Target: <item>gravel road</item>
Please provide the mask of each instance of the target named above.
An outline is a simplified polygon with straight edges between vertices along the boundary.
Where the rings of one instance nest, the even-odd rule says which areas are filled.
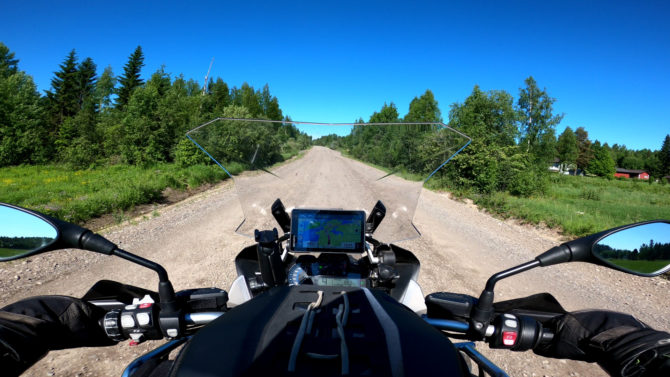
[[[424,292],[447,291],[478,295],[491,274],[526,261],[563,240],[553,231],[496,219],[465,202],[452,200],[448,194],[422,190],[413,221],[423,237],[399,244],[415,252],[423,266],[419,280]],[[101,233],[124,249],[162,264],[167,270],[176,289],[213,286],[227,289],[235,278],[234,257],[244,246],[251,244],[253,240],[233,233],[243,216],[236,192],[231,182],[224,182],[207,191],[170,206],[156,206],[153,211],[120,225],[104,229]],[[670,282],[659,278],[641,278],[582,263],[574,263],[535,270],[502,281],[497,286],[496,299],[508,299],[543,292],[551,292],[566,309],[602,308],[632,313],[653,327],[670,329],[670,314],[666,308],[670,298]],[[83,295],[98,279],[109,279],[156,290],[157,278],[154,273],[119,259],[78,250],[69,250],[49,253],[0,265],[0,306],[25,297],[43,294]],[[132,359],[154,348],[163,342],[148,342],[132,347],[124,343],[112,347],[54,351],[26,372],[26,376],[118,376]],[[590,364],[537,357],[530,352],[518,353],[490,350],[482,343],[479,350],[513,376],[606,376],[598,367]],[[284,176],[317,165],[322,171],[347,172],[346,179],[377,178],[381,172],[346,158],[328,149],[315,147],[302,158],[280,168]],[[394,176],[385,186],[371,193],[382,195],[385,200],[403,200],[413,185]],[[320,187],[320,197],[351,199],[334,183]],[[288,195],[301,196],[301,186],[296,179],[281,188]],[[267,192],[273,192],[273,178],[268,181]]]

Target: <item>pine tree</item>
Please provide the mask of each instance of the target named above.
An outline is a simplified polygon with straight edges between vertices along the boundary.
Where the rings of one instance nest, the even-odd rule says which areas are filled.
[[[97,66],[90,57],[79,64],[77,72],[78,96],[78,102],[80,111],[85,106],[85,102],[89,101],[93,101],[97,80],[96,72]],[[94,101],[92,103],[96,108],[98,103]]]
[[[55,72],[55,76],[51,82],[51,90],[47,92],[47,96],[51,115],[50,120],[52,131],[57,133],[60,126],[67,117],[73,116],[80,110],[79,99],[79,88],[76,52],[73,48],[63,63],[59,66],[60,70]]]
[[[144,57],[141,46],[138,46],[132,54],[130,55],[128,63],[124,67],[124,75],[118,78],[120,86],[118,91],[117,108],[122,108],[126,106],[134,90],[143,84],[143,81],[140,77],[140,73],[141,69],[144,65]]]
[[[578,151],[578,156],[576,161],[577,167],[583,171],[586,170],[590,162],[593,158],[593,153],[591,150],[591,142],[588,138],[588,133],[582,126],[576,129],[575,133],[577,141]]]
[[[225,107],[231,104],[231,99],[230,92],[228,86],[221,78],[217,78],[215,82],[211,82],[209,86],[209,91],[213,97],[214,107],[217,116],[222,113]]]
[[[18,70],[18,59],[14,59],[14,53],[10,51],[8,47],[1,42],[0,43],[0,78],[5,78],[17,72]]]
[[[279,106],[277,98],[271,95],[270,93],[268,84],[266,84],[263,89],[261,93],[261,106],[265,117],[272,120],[282,120],[283,116],[282,112]]]
[[[670,175],[670,133],[665,138],[661,149],[659,159],[660,159],[661,173],[664,176]]]

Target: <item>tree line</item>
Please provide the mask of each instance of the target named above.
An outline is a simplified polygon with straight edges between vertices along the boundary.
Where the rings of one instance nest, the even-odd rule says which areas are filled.
[[[144,53],[139,45],[130,55],[121,75],[116,76],[109,65],[98,76],[96,63],[89,57],[79,60],[75,50],[70,51],[58,68],[45,95],[40,94],[31,76],[18,68],[18,60],[8,47],[0,43],[0,167],[23,164],[65,163],[81,169],[95,164],[118,163],[144,165],[160,162],[173,162],[188,164],[203,162],[204,158],[184,136],[186,131],[216,117],[258,118],[290,121],[289,117],[284,117],[277,98],[271,94],[267,84],[261,89],[255,89],[246,83],[230,88],[221,78],[211,79],[204,87],[194,80],[185,78],[181,75],[173,77],[161,66],[145,83],[141,76],[141,70],[144,65]],[[295,128],[290,136],[285,131],[283,143],[298,134]]]
[[[616,249],[604,244],[599,244],[596,246],[598,250],[597,251],[600,256],[607,259],[641,260],[653,261],[658,260],[670,260],[670,243],[658,243],[651,240],[648,244],[644,243],[638,248],[633,250],[621,249]]]
[[[32,250],[47,244],[53,241],[53,237],[16,237],[0,236],[0,249]]]
[[[271,95],[268,85],[256,90],[246,83],[232,89],[221,78],[211,79],[204,86],[181,75],[173,77],[162,66],[145,82],[140,78],[145,56],[140,45],[131,53],[121,75],[117,76],[108,65],[99,76],[96,63],[90,58],[79,60],[75,50],[70,51],[58,68],[44,96],[38,92],[31,76],[18,68],[18,61],[8,47],[0,42],[0,167],[22,164],[64,163],[79,168],[108,163],[147,165],[158,162],[175,162],[181,165],[203,163],[208,159],[184,137],[186,131],[217,117],[253,118],[283,121],[267,129],[267,145],[276,148],[268,155],[273,162],[314,144],[345,148],[355,157],[381,165],[414,173],[424,173],[438,165],[444,155],[438,149],[447,142],[445,133],[430,133],[426,128],[405,126],[400,128],[377,127],[373,123],[422,122],[442,122],[443,118],[433,93],[429,90],[411,101],[407,114],[401,118],[395,103],[385,104],[371,115],[364,126],[355,126],[351,134],[344,137],[329,135],[314,141],[299,131],[283,113],[275,96]],[[544,190],[547,184],[548,166],[557,158],[565,168],[573,167],[589,174],[611,177],[615,167],[648,170],[653,177],[670,176],[670,135],[666,136],[660,150],[629,150],[624,146],[590,141],[585,127],[567,128],[557,138],[555,129],[564,116],[553,111],[555,99],[531,77],[527,77],[516,98],[504,90],[483,91],[476,85],[465,101],[450,104],[447,122],[449,126],[472,137],[472,144],[456,157],[447,169],[443,169],[437,177],[447,186],[487,193],[502,191],[525,196]]]
[[[440,171],[438,177],[449,187],[488,193],[503,191],[524,197],[546,189],[549,165],[558,160],[564,169],[572,167],[588,174],[612,178],[616,167],[635,169],[647,169],[653,177],[659,178],[670,174],[670,135],[666,136],[661,150],[653,151],[647,149],[634,151],[617,144],[613,146],[590,140],[584,127],[579,127],[574,131],[568,126],[560,136],[556,137],[556,127],[564,116],[555,113],[552,106],[557,100],[549,95],[546,88],[541,89],[533,77],[528,77],[519,91],[517,99],[504,90],[483,91],[476,85],[464,102],[451,104],[447,124],[473,138],[470,146],[453,159],[449,167]],[[443,162],[430,148],[438,141],[427,139],[418,129],[375,127],[373,123],[418,122],[443,122],[442,115],[432,92],[428,89],[423,95],[412,100],[407,114],[401,118],[394,103],[384,104],[380,110],[371,115],[365,127],[355,126],[349,136],[328,135],[315,140],[316,144],[344,148],[355,157],[380,165],[425,174]],[[443,138],[438,132],[431,138]],[[355,123],[366,123],[362,118]]]
[[[602,143],[596,139],[593,143],[588,137],[588,133],[582,126],[573,131],[569,126],[564,131],[558,138],[556,148],[556,155],[560,162],[561,170],[573,168],[577,170],[603,177],[612,177],[616,168],[648,171],[652,180],[655,178],[660,179],[670,174],[670,135],[665,136],[660,150],[653,151],[649,149],[631,150],[624,145],[615,144],[611,146],[607,143]]]

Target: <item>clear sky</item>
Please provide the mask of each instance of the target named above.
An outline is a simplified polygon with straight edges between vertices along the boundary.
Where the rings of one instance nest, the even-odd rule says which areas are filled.
[[[55,228],[43,220],[37,217],[18,210],[3,206],[0,206],[0,236],[7,237],[43,237],[56,238],[57,234]]]
[[[362,117],[366,120],[386,102],[394,102],[403,116],[412,98],[430,88],[435,94],[446,121],[450,104],[463,101],[477,83],[483,90],[504,89],[516,97],[524,79],[530,75],[556,99],[555,110],[566,114],[557,130],[560,134],[566,126],[586,128],[591,138],[612,144],[617,143],[636,149],[660,149],[664,136],[670,132],[670,1],[461,1],[411,2],[377,1],[233,2],[137,1],[0,1],[0,40],[16,53],[20,68],[33,76],[40,90],[48,90],[53,73],[73,47],[81,59],[91,56],[101,72],[109,64],[118,76],[133,49],[140,44],[145,52],[144,78],[165,64],[166,71],[202,82],[212,57],[216,58],[210,75],[222,77],[230,86],[239,86],[245,81],[259,89],[267,82],[285,114],[299,121],[350,122]]]
[[[654,223],[623,230],[613,234],[605,238],[599,242],[615,249],[626,249],[632,251],[640,248],[643,243],[649,245],[651,240],[654,240],[654,243],[670,243],[670,224],[666,223]]]

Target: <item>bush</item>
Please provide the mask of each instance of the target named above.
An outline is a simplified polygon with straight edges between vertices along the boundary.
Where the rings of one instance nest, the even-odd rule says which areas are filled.
[[[492,193],[494,194],[481,195],[475,197],[474,203],[480,206],[487,208],[490,212],[501,216],[505,218],[509,217],[509,203],[504,193]]]
[[[188,138],[184,137],[176,145],[174,150],[175,162],[178,166],[183,167],[191,166],[201,164],[206,164],[211,162],[210,158],[192,142]]]

